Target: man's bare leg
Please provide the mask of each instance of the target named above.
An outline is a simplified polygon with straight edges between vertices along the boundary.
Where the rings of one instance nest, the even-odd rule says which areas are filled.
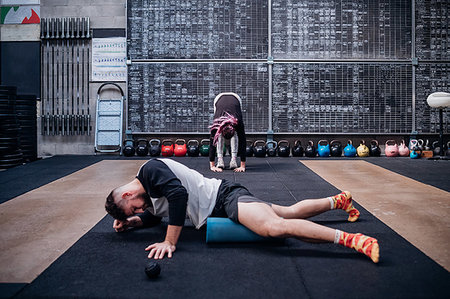
[[[333,242],[356,250],[368,256],[377,264],[379,257],[379,247],[376,239],[359,234],[351,234],[326,227],[304,219],[289,219],[281,218],[270,205],[259,202],[252,202],[246,203],[240,202],[238,205],[238,218],[240,223],[259,235],[266,237],[286,238],[291,237],[299,239],[308,242]]]
[[[348,220],[352,222],[356,221],[359,217],[360,213],[352,204],[352,197],[349,191],[345,191],[337,195],[327,198],[315,199],[311,199],[303,200],[293,205],[289,206],[283,206],[272,204],[272,208],[278,216],[288,219],[305,219],[322,213],[328,211],[332,209],[342,209],[349,213],[349,217]]]
[[[305,219],[322,213],[331,210],[329,200],[325,198],[320,199],[308,199],[300,201],[293,205],[289,206],[283,206],[272,204],[272,208],[276,214],[280,217],[287,219]]]

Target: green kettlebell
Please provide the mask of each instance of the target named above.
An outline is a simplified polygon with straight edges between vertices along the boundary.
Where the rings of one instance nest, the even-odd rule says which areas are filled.
[[[201,144],[200,148],[200,152],[201,156],[209,156],[209,153],[210,143],[209,139],[204,139],[199,143]]]

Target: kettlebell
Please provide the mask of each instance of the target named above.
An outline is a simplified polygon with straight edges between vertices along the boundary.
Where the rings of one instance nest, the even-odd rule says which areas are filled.
[[[409,155],[411,159],[417,159],[421,158],[422,152],[422,151],[418,146],[416,149],[412,150],[411,151]]]
[[[431,148],[429,144],[429,139],[426,139],[425,145],[424,146],[424,150],[428,150],[427,151],[431,150]]]
[[[320,140],[318,143],[318,145],[317,152],[320,157],[329,157],[330,155],[330,146],[327,140]]]
[[[249,140],[247,140],[246,143],[247,143],[246,146],[246,157],[252,157],[254,152],[253,151],[253,142]]]
[[[173,156],[174,148],[173,149],[173,144],[172,140],[163,140],[162,143],[161,150],[162,156],[166,157],[170,157]]]
[[[410,155],[410,150],[406,145],[404,140],[403,139],[398,148],[398,150],[399,156],[404,157],[406,157]],[[414,140],[411,140],[410,143],[411,145],[411,142]],[[415,140],[416,142],[417,144],[417,140]]]
[[[149,152],[150,156],[155,157],[160,156],[161,152],[161,143],[159,139],[151,139],[149,142]]]
[[[277,152],[277,142],[275,141],[267,141],[265,145],[266,149],[267,156],[270,157],[275,157]]]
[[[189,157],[198,157],[199,155],[200,150],[199,149],[199,144],[198,140],[189,140],[187,144],[187,153]]]
[[[377,140],[372,140],[370,145],[369,152],[370,156],[374,156],[379,157],[381,154],[381,150],[379,146],[379,144]]]
[[[417,149],[423,150],[424,148],[423,143],[424,143],[422,139],[411,139],[409,143],[408,147],[410,150]],[[404,143],[403,139],[402,142],[403,143]]]
[[[411,140],[410,141],[410,147],[411,151],[409,155],[411,159],[417,159],[421,157],[422,153],[422,149],[421,149],[419,144],[419,140],[413,139]]]
[[[419,150],[420,149],[422,152],[424,149],[424,141],[422,139],[418,139],[417,142],[418,142],[417,146]]]
[[[292,148],[292,156],[297,157],[302,157],[304,153],[304,150],[301,144],[301,142],[300,140],[296,140],[293,147]]]
[[[341,157],[342,155],[342,144],[340,141],[336,140],[332,140],[330,143],[330,153],[332,157]]]
[[[182,157],[186,156],[187,151],[187,147],[186,142],[184,139],[178,139],[175,141],[174,148],[174,155],[177,157]]]
[[[265,141],[263,140],[258,140],[254,142],[253,147],[255,157],[265,157],[266,155]]]
[[[440,146],[439,141],[435,141],[432,143],[433,151],[433,155],[435,156],[439,156],[440,154]]]
[[[308,157],[315,157],[316,155],[316,150],[314,146],[314,142],[310,140],[309,139],[308,144],[305,149],[305,156]]]
[[[447,144],[446,156],[450,156],[450,140]]]
[[[201,156],[209,156],[210,142],[210,140],[208,139],[202,139],[200,143],[200,152]]]
[[[346,147],[344,149],[344,156],[347,157],[355,157],[357,154],[356,148],[353,145],[352,140],[348,140]]]
[[[123,147],[122,152],[124,156],[129,157],[134,156],[135,154],[135,152],[134,143],[132,139],[125,139],[123,143]]]
[[[286,140],[281,140],[278,142],[278,146],[277,150],[278,156],[283,157],[289,157],[290,153],[290,145],[288,141]]]
[[[393,140],[387,140],[385,144],[385,155],[388,157],[395,157],[399,155],[399,151],[397,143]]]
[[[139,156],[147,156],[148,154],[148,141],[145,139],[139,139],[137,142],[136,150],[136,154]]]
[[[355,157],[357,153],[356,149],[353,145],[351,140],[348,140],[348,142],[345,148],[344,149],[344,156],[347,157]]]
[[[360,157],[368,157],[369,155],[369,149],[365,144],[365,140],[361,140],[360,144],[357,149],[357,155]]]

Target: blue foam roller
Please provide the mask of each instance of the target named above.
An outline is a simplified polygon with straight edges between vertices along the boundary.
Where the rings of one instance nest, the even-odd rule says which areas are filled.
[[[206,243],[225,242],[253,242],[273,240],[272,238],[266,238],[258,235],[242,225],[238,224],[227,218],[208,217],[207,222]]]

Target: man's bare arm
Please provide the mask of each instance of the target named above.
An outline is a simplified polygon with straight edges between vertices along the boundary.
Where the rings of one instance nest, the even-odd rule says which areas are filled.
[[[143,226],[143,223],[140,217],[136,216],[132,216],[127,219],[128,220],[123,221],[115,219],[113,224],[113,228],[114,228],[116,232],[122,232],[127,230],[128,228],[133,227],[139,227]]]
[[[165,241],[160,243],[155,243],[149,246],[145,250],[150,252],[148,258],[160,259],[164,258],[165,254],[167,253],[168,258],[172,258],[172,254],[176,249],[176,245],[182,230],[182,226],[168,225]]]

